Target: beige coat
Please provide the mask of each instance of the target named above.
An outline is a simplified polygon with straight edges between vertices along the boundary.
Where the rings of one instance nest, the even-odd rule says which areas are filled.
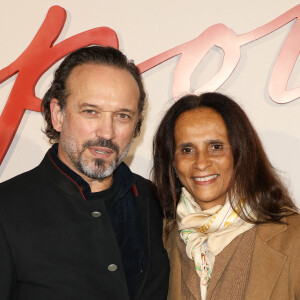
[[[226,247],[219,255],[223,255],[221,263],[217,263],[217,256],[212,276],[211,283],[208,290],[207,300],[232,300],[239,299],[252,300],[256,299],[263,300],[291,300],[300,299],[300,215],[294,215],[283,220],[289,224],[268,224],[258,225],[252,239],[254,243],[254,247],[252,247],[249,265],[250,269],[246,276],[246,282],[242,283],[245,287],[244,296],[240,298],[235,298],[233,290],[225,287],[231,286],[234,287],[236,274],[235,270],[239,271],[236,266],[240,263],[245,265],[243,255],[238,255]],[[184,295],[184,289],[189,287],[182,286],[182,280],[181,275],[187,265],[186,260],[183,264],[180,255],[175,239],[178,238],[177,228],[174,228],[165,244],[169,255],[171,270],[168,300],[201,299],[191,292],[194,283],[190,285],[191,290],[188,292],[189,296]],[[192,275],[190,281],[195,281],[199,277]],[[232,261],[229,257],[236,257],[240,262]],[[245,246],[250,243],[245,240]],[[237,244],[240,242],[234,241],[232,242]],[[241,242],[239,247],[244,244]],[[227,273],[226,270],[232,270]]]

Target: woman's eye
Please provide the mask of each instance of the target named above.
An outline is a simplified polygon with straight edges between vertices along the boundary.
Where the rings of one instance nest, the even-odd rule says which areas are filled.
[[[186,154],[192,153],[193,149],[188,147],[186,147],[182,149],[182,151],[185,155]]]
[[[211,146],[211,149],[214,150],[222,150],[223,149],[223,145],[221,144],[215,144]]]
[[[218,155],[222,154],[224,149],[224,145],[222,144],[213,144],[209,146],[208,152],[213,155]]]

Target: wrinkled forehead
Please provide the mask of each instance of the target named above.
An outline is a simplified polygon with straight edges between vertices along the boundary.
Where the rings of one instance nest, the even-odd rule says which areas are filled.
[[[104,101],[104,100],[118,102],[122,106],[128,106],[132,109],[138,109],[138,104],[140,96],[140,91],[137,82],[130,72],[126,70],[104,65],[90,64],[83,64],[73,69],[67,81],[68,96],[73,96],[70,98],[74,98],[82,100],[87,99],[91,101],[99,100]]]

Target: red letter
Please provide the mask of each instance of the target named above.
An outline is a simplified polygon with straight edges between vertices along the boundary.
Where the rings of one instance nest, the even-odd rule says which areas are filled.
[[[0,84],[18,72],[16,80],[3,111],[0,118],[0,165],[5,155],[8,150],[17,130],[26,109],[35,111],[39,111],[41,100],[35,96],[35,86],[41,76],[55,63],[69,53],[79,48],[94,44],[98,44],[118,48],[118,39],[116,34],[112,29],[105,27],[96,28],[76,35],[65,40],[54,46],[53,45],[63,28],[66,18],[66,13],[64,9],[58,6],[54,6],[49,9],[44,22],[31,43],[16,61],[0,71]]]

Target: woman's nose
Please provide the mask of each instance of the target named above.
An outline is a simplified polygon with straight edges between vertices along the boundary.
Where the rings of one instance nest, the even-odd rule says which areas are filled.
[[[202,171],[204,171],[207,167],[211,166],[212,163],[210,154],[206,151],[201,151],[197,153],[194,164],[194,167]]]

